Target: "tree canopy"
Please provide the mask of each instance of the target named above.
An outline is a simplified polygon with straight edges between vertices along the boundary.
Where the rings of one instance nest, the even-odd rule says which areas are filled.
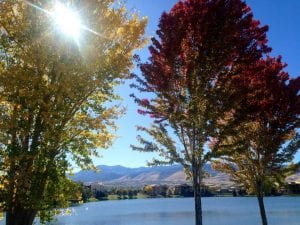
[[[65,178],[66,172],[71,166],[70,161],[74,162],[82,168],[93,168],[91,157],[98,155],[97,148],[106,148],[111,144],[114,137],[112,133],[115,128],[114,121],[120,113],[120,109],[111,102],[117,97],[113,91],[114,86],[120,83],[122,79],[128,77],[129,72],[133,65],[133,51],[143,45],[146,40],[142,37],[146,23],[146,19],[141,19],[136,15],[126,11],[124,6],[112,0],[64,1],[64,4],[77,11],[85,27],[78,43],[68,36],[64,35],[57,27],[50,13],[56,1],[15,1],[9,0],[0,2],[0,158],[0,182],[4,185],[3,200],[4,208],[7,212],[7,224],[31,224],[37,211],[52,208],[47,199],[52,198],[54,194],[64,192],[60,186]]]
[[[295,78],[291,78],[288,73],[284,71],[285,64],[281,62],[281,57],[274,58],[267,57],[258,61],[254,64],[250,66],[245,76],[239,77],[233,82],[231,87],[239,97],[238,105],[228,113],[227,117],[223,118],[219,121],[220,135],[211,142],[211,146],[220,158],[215,165],[216,169],[229,173],[234,181],[243,185],[248,191],[256,194],[259,201],[262,219],[262,224],[267,225],[267,220],[263,202],[264,191],[268,185],[276,183],[279,184],[284,179],[284,175],[288,170],[287,164],[292,162],[294,156],[300,147],[300,138],[298,130],[300,123],[299,117],[300,109],[300,98],[299,94],[300,86],[300,77]]]
[[[141,151],[156,151],[164,159],[154,160],[153,164],[170,163],[182,163],[193,181],[196,201],[196,224],[202,224],[201,211],[200,184],[203,177],[202,167],[210,158],[212,154],[206,147],[209,141],[217,132],[217,122],[233,107],[236,102],[230,86],[233,79],[237,76],[246,75],[249,66],[257,61],[271,50],[267,45],[266,32],[269,27],[260,25],[259,21],[255,20],[249,7],[245,2],[238,0],[218,0],[214,1],[202,0],[179,1],[168,13],[162,13],[157,34],[159,38],[153,38],[149,49],[151,56],[147,62],[140,64],[142,76],[135,75],[136,83],[131,85],[143,93],[151,93],[153,97],[148,99],[133,94],[134,99],[140,107],[139,113],[152,117],[154,122],[150,128],[140,126],[138,129],[147,133],[155,141],[150,141],[146,138],[139,136],[139,140],[142,146],[133,146],[133,149]]]

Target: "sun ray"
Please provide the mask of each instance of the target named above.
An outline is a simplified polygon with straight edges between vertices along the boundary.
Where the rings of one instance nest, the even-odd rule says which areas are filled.
[[[76,42],[78,45],[79,43],[80,34],[82,26],[80,19],[76,12],[71,10],[67,7],[61,3],[57,1],[55,5],[54,10],[52,13],[52,16],[54,20],[57,27],[64,33],[68,36],[72,37]]]
[[[86,31],[103,38],[108,39],[105,36],[81,23],[80,19],[77,13],[73,11],[57,0],[54,6],[53,11],[50,11],[36,5],[26,0],[24,0],[25,3],[30,6],[35,8],[44,13],[48,15],[52,18],[59,29],[66,35],[71,36],[77,44],[78,46],[79,44],[79,40],[81,31]]]
[[[43,12],[49,15],[51,15],[51,13],[49,11],[42,8],[26,0],[24,0],[25,3]]]

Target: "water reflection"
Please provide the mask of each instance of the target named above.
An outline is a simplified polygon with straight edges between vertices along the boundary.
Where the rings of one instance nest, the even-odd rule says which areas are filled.
[[[116,201],[94,202],[71,208],[63,210],[56,218],[57,219],[49,224],[53,225],[142,225],[177,225],[194,224],[194,210],[192,197],[182,199],[151,199],[129,200]],[[251,225],[260,224],[259,210],[256,198],[246,197],[242,198],[218,197],[203,198],[203,223],[206,225]],[[285,224],[292,225],[299,225],[300,217],[300,197],[276,197],[274,198],[266,198],[265,201],[269,223],[273,225],[281,225]],[[4,224],[2,219],[0,225]]]
[[[171,225],[194,224],[193,199],[145,199],[143,200],[115,201],[92,203],[79,207],[75,207],[76,211],[72,217],[58,217],[55,225],[83,225],[81,224],[94,225],[102,224],[107,225],[157,225],[164,224]],[[203,198],[203,214],[204,224],[215,225],[238,225],[242,224],[247,225],[260,224],[260,218],[257,203],[255,198]],[[290,225],[299,225],[300,215],[300,207],[299,198],[278,198],[266,198],[266,205],[269,218],[270,224],[275,225],[289,224]]]

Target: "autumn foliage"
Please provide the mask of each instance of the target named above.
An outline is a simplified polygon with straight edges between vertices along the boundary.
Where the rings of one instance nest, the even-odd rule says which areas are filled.
[[[151,114],[152,117],[159,118],[168,118],[171,112],[176,112],[182,116],[188,117],[189,112],[185,107],[184,112],[176,106],[185,100],[188,101],[197,95],[207,92],[211,94],[222,94],[222,82],[227,79],[246,70],[249,64],[259,59],[263,54],[268,53],[271,49],[266,45],[267,41],[266,36],[267,26],[260,26],[259,21],[254,20],[249,7],[244,3],[240,1],[206,1],[192,0],[190,1],[181,1],[173,7],[171,12],[162,14],[157,34],[161,40],[153,38],[152,44],[149,49],[151,56],[149,63],[141,64],[141,70],[144,76],[145,80],[136,79],[142,84],[141,91],[158,93],[169,100],[163,103],[167,107],[163,110],[159,109],[157,111],[144,101],[136,100],[144,107],[149,105],[149,110],[140,110],[139,112],[145,114]],[[211,112],[218,106],[212,104]],[[210,89],[218,89],[218,91],[210,92]],[[196,79],[201,80],[196,83]]]
[[[267,187],[271,185],[279,185],[282,181],[287,168],[287,163],[291,162],[300,145],[299,133],[296,131],[300,124],[299,118],[300,112],[300,98],[299,94],[300,86],[300,77],[292,78],[284,70],[286,64],[282,63],[281,57],[273,58],[268,56],[249,66],[249,68],[243,76],[239,76],[234,79],[231,87],[239,98],[237,106],[230,112],[226,118],[219,121],[220,135],[210,143],[217,156],[221,158],[215,166],[220,170],[229,173],[234,181],[238,183],[242,183],[248,191],[257,195],[260,206],[263,225],[267,224],[267,220],[263,200],[264,192]]]
[[[81,36],[80,43],[75,43],[73,39],[65,35],[59,30],[50,15],[56,1],[20,1],[9,0],[0,2],[0,181],[4,188],[1,192],[0,205],[6,212],[6,225],[31,225],[38,211],[43,215],[54,207],[66,206],[59,203],[67,203],[66,188],[68,182],[67,173],[76,165],[84,169],[93,168],[92,156],[98,156],[98,148],[106,148],[111,145],[114,137],[112,133],[115,129],[114,120],[121,114],[121,110],[113,104],[106,104],[116,99],[113,88],[123,79],[128,77],[129,72],[133,65],[133,51],[144,44],[146,40],[142,37],[147,19],[141,19],[136,15],[130,14],[122,4],[117,5],[114,0],[64,1],[66,5],[79,12],[83,19],[82,23],[91,30],[84,29]]]
[[[266,35],[267,26],[261,26],[259,21],[255,20],[249,6],[239,0],[187,0],[180,1],[168,12],[162,14],[157,33],[158,38],[153,38],[149,50],[151,55],[147,62],[140,64],[141,76],[134,75],[137,82],[133,86],[143,93],[150,93],[153,97],[149,99],[134,95],[135,100],[140,107],[139,113],[150,116],[154,122],[150,128],[139,126],[139,130],[145,132],[152,137],[154,141],[138,136],[141,146],[133,146],[133,149],[141,151],[157,151],[162,158],[154,160],[153,164],[171,163],[180,162],[193,180],[195,195],[196,225],[202,224],[200,186],[203,176],[202,167],[216,152],[207,151],[206,145],[212,138],[218,134],[220,121],[242,104],[239,97],[245,90],[241,91],[243,87],[237,85],[250,74],[261,61],[272,50],[268,47]]]

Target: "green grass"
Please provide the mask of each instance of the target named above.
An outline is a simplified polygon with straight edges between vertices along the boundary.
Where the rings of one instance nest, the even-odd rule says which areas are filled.
[[[98,200],[96,198],[92,197],[93,198],[89,198],[88,201],[89,202],[97,202]]]
[[[149,198],[149,195],[144,194],[140,193],[138,193],[136,197],[138,198],[136,199],[142,199]]]
[[[107,200],[120,200],[119,195],[108,195]]]

